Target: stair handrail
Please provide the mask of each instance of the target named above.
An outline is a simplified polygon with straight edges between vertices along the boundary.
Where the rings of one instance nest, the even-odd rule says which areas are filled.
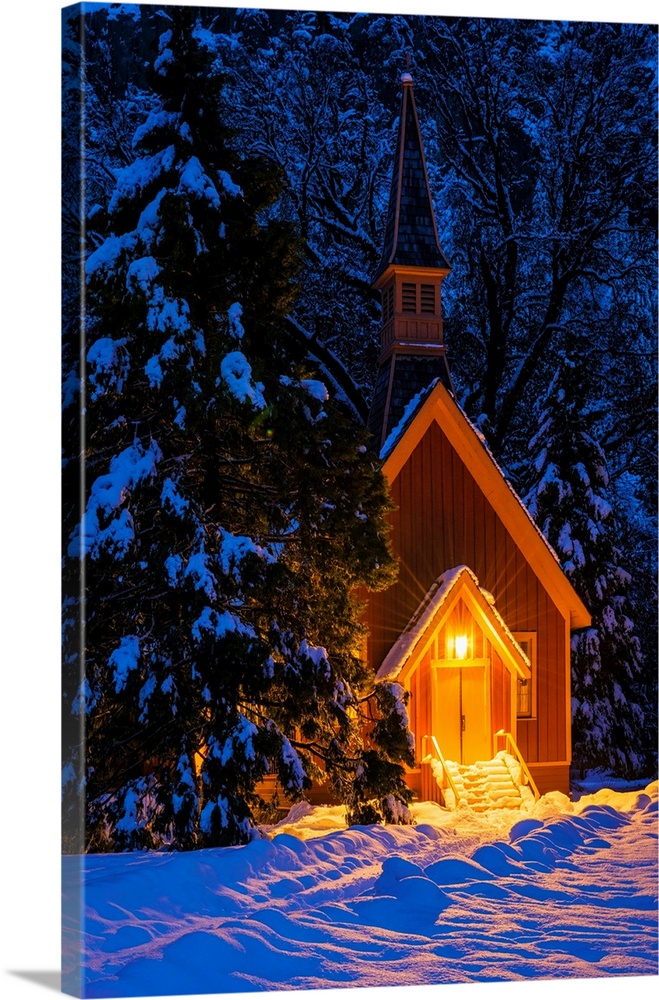
[[[422,763],[427,762],[428,757],[433,756],[429,754],[424,755],[425,742],[428,740],[432,741],[436,756],[442,766],[443,772],[454,795],[456,806],[460,800],[459,794],[447,767],[446,762],[435,736],[426,734],[422,739]]]
[[[528,766],[511,733],[502,729],[495,733],[495,737],[505,736],[506,740],[506,751],[509,752],[512,750],[512,754],[517,760],[521,767],[529,785],[532,790],[536,800],[540,799],[540,793],[528,767]]]

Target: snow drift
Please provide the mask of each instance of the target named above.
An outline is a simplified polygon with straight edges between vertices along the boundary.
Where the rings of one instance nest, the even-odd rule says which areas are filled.
[[[652,975],[657,973],[657,782],[640,792],[599,791],[574,803],[557,793],[543,797],[527,815],[511,810],[479,815],[466,808],[450,813],[429,802],[416,807],[416,827],[343,827],[343,809],[298,805],[283,822],[246,846],[185,853],[135,853],[64,859],[64,883],[73,894],[82,883],[86,911],[81,969],[70,961],[65,975],[80,974],[89,998],[164,994],[471,982],[621,975]]]

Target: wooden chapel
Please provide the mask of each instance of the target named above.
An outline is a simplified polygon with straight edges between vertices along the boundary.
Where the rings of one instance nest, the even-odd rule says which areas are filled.
[[[415,736],[417,766],[406,774],[408,783],[420,798],[457,806],[462,798],[481,808],[511,803],[509,774],[536,794],[556,790],[568,793],[571,748],[570,629],[590,624],[590,615],[563,572],[557,558],[455,399],[444,345],[441,299],[442,282],[450,270],[439,243],[411,75],[402,75],[402,102],[382,259],[373,284],[382,296],[381,352],[369,423],[396,508],[391,516],[393,546],[399,561],[399,580],[386,591],[369,595],[366,617],[369,632],[367,656],[379,679],[399,682],[409,693],[410,727]]]

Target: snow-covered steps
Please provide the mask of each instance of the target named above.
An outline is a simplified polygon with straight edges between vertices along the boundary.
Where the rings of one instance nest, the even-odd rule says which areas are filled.
[[[445,761],[445,768],[438,759],[432,759],[431,766],[436,780],[442,790],[445,803],[448,808],[456,808],[463,804],[477,811],[485,811],[493,809],[519,809],[534,802],[533,792],[525,783],[522,769],[516,758],[502,750],[491,760],[477,761],[472,764],[462,765],[453,761]]]

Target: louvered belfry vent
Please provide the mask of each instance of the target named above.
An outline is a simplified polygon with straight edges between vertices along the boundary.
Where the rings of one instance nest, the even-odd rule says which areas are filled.
[[[420,311],[423,313],[435,315],[435,286],[431,284],[421,284],[420,305]]]
[[[402,311],[416,313],[416,285],[413,283],[402,282]]]
[[[403,88],[399,123],[382,256],[373,285],[381,294],[382,311],[380,336],[381,342],[380,367],[370,411],[369,427],[379,448],[398,421],[409,401],[436,378],[440,378],[448,388],[452,389],[443,340],[443,325],[441,305],[441,282],[451,269],[439,245],[426,164],[410,74],[405,72],[401,78]]]

